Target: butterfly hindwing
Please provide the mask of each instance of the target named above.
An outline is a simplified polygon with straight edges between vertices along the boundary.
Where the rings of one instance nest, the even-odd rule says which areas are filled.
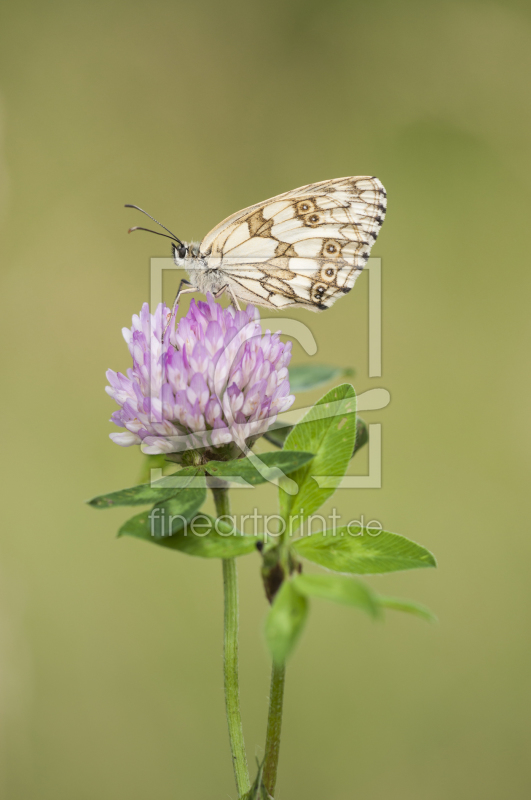
[[[224,220],[203,239],[200,250],[209,268],[219,270],[237,297],[245,301],[277,309],[300,305],[317,311],[330,307],[337,298],[351,289],[367,260],[384,218],[386,209],[386,193],[380,181],[373,177],[351,177],[311,184],[275,197],[241,211]]]

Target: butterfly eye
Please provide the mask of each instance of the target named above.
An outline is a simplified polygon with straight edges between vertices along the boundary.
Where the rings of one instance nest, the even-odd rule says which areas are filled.
[[[183,245],[177,249],[177,251],[179,258],[184,259],[186,255],[187,251],[187,248]]]

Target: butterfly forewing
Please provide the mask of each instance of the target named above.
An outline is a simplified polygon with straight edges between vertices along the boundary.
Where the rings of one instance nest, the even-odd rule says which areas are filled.
[[[308,185],[277,196],[236,213],[219,224],[203,239],[200,249],[209,269],[218,269],[235,295],[242,300],[273,308],[301,305],[316,311],[330,307],[337,298],[351,289],[367,260],[384,218],[386,209],[386,193],[378,178],[361,176],[337,179]]]

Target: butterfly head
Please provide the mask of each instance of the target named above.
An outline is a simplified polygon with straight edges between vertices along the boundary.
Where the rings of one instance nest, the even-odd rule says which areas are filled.
[[[188,245],[185,243],[181,243],[183,244],[177,245],[173,244],[172,246],[174,258],[176,261],[185,259],[187,255],[188,251]]]
[[[185,262],[191,259],[198,259],[200,252],[200,248],[199,243],[195,242],[188,243],[182,242],[183,243],[172,244],[173,255],[174,261],[177,266],[186,266]]]

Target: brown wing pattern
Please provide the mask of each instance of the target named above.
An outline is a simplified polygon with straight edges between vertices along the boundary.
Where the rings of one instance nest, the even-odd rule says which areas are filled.
[[[203,239],[200,249],[209,269],[219,270],[236,296],[244,301],[278,309],[300,305],[317,311],[328,308],[341,295],[351,290],[366,262],[381,227],[386,211],[386,192],[378,178],[362,176],[336,179],[310,185],[282,194],[232,215],[217,226]]]

